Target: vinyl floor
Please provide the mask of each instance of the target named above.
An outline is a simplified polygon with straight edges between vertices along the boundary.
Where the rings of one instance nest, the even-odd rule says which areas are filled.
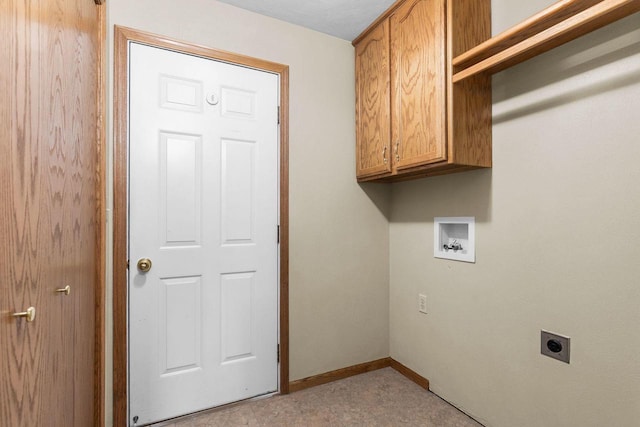
[[[243,426],[266,427],[329,427],[355,426],[370,427],[420,426],[439,427],[482,427],[481,425],[431,392],[426,391],[399,373],[391,368],[385,368],[286,395],[248,401],[155,425],[157,427],[226,427]]]

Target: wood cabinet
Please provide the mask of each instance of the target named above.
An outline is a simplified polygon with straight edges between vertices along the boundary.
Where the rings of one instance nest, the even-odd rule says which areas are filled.
[[[393,5],[353,42],[356,54],[356,174],[359,181],[394,181],[491,166],[491,86],[489,77],[480,76],[453,86],[451,59],[490,37],[490,0],[401,0]]]
[[[391,125],[390,116],[390,76],[389,23],[385,20],[368,34],[356,48],[356,122],[358,139],[357,150],[357,176],[373,176],[391,173],[390,148]]]

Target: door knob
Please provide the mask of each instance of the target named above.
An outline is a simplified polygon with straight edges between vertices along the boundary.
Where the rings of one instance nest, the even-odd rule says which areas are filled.
[[[36,310],[34,307],[30,307],[24,312],[19,312],[12,314],[14,315],[12,316],[17,318],[22,317],[26,318],[27,323],[28,322],[33,322],[35,319],[36,314]]]
[[[146,258],[142,258],[138,260],[137,265],[138,270],[144,273],[149,272],[152,266],[152,262],[150,259]]]
[[[65,295],[69,295],[71,290],[70,285],[67,285],[63,288],[59,288],[54,291],[57,293],[64,293]]]

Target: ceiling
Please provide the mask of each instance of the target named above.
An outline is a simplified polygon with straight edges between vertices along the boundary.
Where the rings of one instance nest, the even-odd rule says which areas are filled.
[[[355,38],[396,0],[219,0],[219,1],[261,14],[328,34],[350,41]]]

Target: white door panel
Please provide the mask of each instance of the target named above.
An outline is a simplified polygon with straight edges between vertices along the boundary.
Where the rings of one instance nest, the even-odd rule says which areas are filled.
[[[130,48],[130,207],[129,253],[131,258],[129,293],[130,420],[136,418],[139,425],[170,418],[277,390],[277,311],[278,137],[277,116],[278,80],[277,75],[133,43]],[[152,269],[147,273],[139,272],[135,265],[140,258],[152,259]]]

